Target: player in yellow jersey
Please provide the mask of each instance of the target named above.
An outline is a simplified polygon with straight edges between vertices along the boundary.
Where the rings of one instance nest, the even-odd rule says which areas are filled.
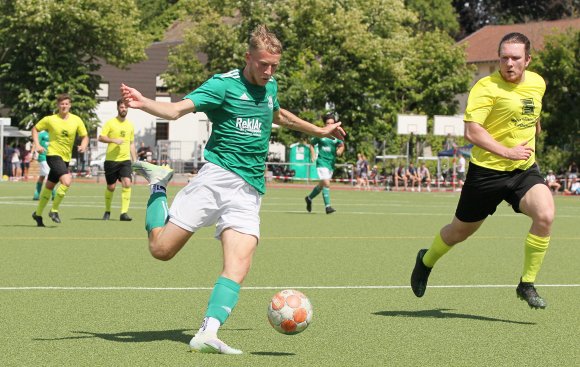
[[[106,122],[98,139],[101,142],[108,143],[107,151],[104,166],[107,185],[105,192],[105,212],[102,220],[110,220],[111,204],[117,181],[120,181],[122,185],[120,221],[131,221],[132,219],[127,213],[130,205],[132,172],[131,163],[135,161],[137,157],[134,141],[134,126],[126,117],[129,108],[124,104],[122,98],[117,101],[117,107],[118,115]]]
[[[474,144],[472,157],[454,218],[451,223],[443,227],[436,236],[430,248],[419,250],[411,278],[411,287],[417,297],[423,297],[431,270],[439,258],[449,251],[454,245],[463,241],[476,232],[488,215],[492,215],[502,200],[508,202],[516,213],[522,213],[531,218],[532,223],[525,240],[525,251],[523,271],[515,294],[533,308],[545,308],[548,304],[537,292],[533,283],[540,269],[550,238],[551,229],[555,214],[553,198],[535,162],[535,137],[541,130],[539,118],[546,86],[542,76],[526,70],[531,60],[529,39],[521,33],[510,33],[503,37],[499,45],[499,71],[478,81],[470,92],[465,113],[465,138]]]
[[[85,153],[89,140],[86,128],[82,120],[76,115],[70,113],[71,105],[71,97],[67,94],[59,94],[57,98],[58,113],[44,117],[31,129],[34,146],[38,153],[42,153],[46,149],[39,143],[39,131],[49,131],[49,144],[46,159],[50,170],[46,184],[40,195],[38,206],[32,216],[39,227],[44,227],[42,216],[42,212],[50,199],[53,188],[59,183],[49,216],[56,223],[61,223],[58,210],[61,203],[72,182],[72,176],[68,170],[68,165],[71,158],[76,135],[82,137],[81,143],[77,148],[79,153]]]

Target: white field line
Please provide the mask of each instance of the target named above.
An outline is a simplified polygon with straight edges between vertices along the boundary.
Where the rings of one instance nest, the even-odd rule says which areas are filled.
[[[24,286],[22,287],[0,287],[0,291],[23,291],[38,290],[59,291],[63,290],[80,291],[106,291],[110,290],[117,291],[199,291],[212,290],[214,287],[112,287],[82,287],[50,286],[40,286],[32,287]],[[242,287],[243,290],[267,290],[290,289],[314,289],[318,290],[353,289],[407,289],[411,286],[384,285],[384,286],[379,285],[377,286],[258,286]],[[483,285],[430,285],[429,289],[436,288],[444,289],[459,288],[514,288],[515,284],[505,285],[481,284]],[[580,287],[580,284],[535,284],[539,287],[553,287],[557,288],[564,287]]]

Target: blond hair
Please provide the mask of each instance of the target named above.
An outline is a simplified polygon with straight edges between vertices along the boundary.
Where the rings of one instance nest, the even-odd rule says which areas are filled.
[[[272,54],[278,55],[282,53],[282,45],[275,34],[269,31],[266,25],[258,25],[251,34],[249,42],[249,51],[264,50]]]

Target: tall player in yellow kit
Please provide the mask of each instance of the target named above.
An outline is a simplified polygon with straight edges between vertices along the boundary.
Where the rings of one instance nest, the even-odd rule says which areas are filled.
[[[116,186],[117,181],[120,181],[122,185],[120,221],[131,221],[132,219],[127,213],[129,208],[131,195],[131,184],[132,172],[131,163],[135,161],[137,156],[134,141],[134,126],[126,117],[128,108],[120,98],[117,102],[117,116],[107,121],[104,126],[98,139],[100,142],[108,144],[104,166],[107,185],[105,192],[105,212],[102,220],[109,220],[110,216],[112,199]]]
[[[429,275],[436,262],[456,244],[463,241],[476,232],[488,215],[492,215],[502,200],[508,202],[516,213],[522,213],[531,218],[532,223],[524,242],[524,266],[515,294],[532,308],[545,308],[548,303],[537,293],[534,282],[549,244],[551,229],[555,214],[553,198],[535,162],[535,137],[541,130],[539,118],[546,86],[542,76],[526,70],[531,60],[529,39],[521,33],[510,33],[503,37],[499,45],[499,71],[478,81],[470,92],[465,113],[465,138],[474,144],[467,176],[453,220],[439,231],[429,249],[423,249],[418,252],[411,278],[411,287],[417,297],[422,297],[425,292]]]
[[[44,227],[42,213],[50,198],[54,187],[59,183],[49,216],[56,223],[61,223],[59,212],[59,207],[65,195],[72,183],[72,176],[67,169],[70,161],[75,140],[77,133],[82,139],[81,143],[77,148],[79,153],[85,153],[89,140],[86,128],[82,120],[76,115],[70,113],[71,103],[71,97],[67,94],[60,94],[57,98],[58,113],[43,118],[31,129],[34,146],[38,153],[42,153],[45,149],[39,142],[39,131],[48,131],[50,141],[46,158],[50,170],[46,184],[40,195],[38,206],[32,216],[38,227]]]

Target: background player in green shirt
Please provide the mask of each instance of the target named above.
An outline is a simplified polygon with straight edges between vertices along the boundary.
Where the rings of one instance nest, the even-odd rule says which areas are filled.
[[[50,170],[45,187],[41,193],[37,209],[32,215],[33,219],[37,222],[37,226],[44,227],[42,213],[44,209],[51,197],[51,193],[55,186],[59,183],[49,216],[55,223],[60,223],[61,221],[58,211],[59,206],[72,183],[72,176],[67,169],[72,155],[72,151],[77,133],[82,139],[81,143],[77,148],[79,153],[85,153],[89,140],[86,128],[82,120],[76,115],[70,113],[71,103],[71,97],[67,94],[62,94],[57,97],[58,113],[43,118],[31,129],[34,145],[40,155],[46,149],[40,144],[38,136],[40,131],[48,131],[50,143],[47,150],[46,157]]]
[[[108,144],[104,166],[105,174],[107,185],[105,192],[105,212],[102,220],[109,220],[112,200],[117,181],[120,181],[122,185],[120,221],[131,221],[132,219],[127,213],[129,208],[131,195],[131,183],[132,175],[131,162],[137,160],[137,156],[134,141],[134,124],[126,118],[128,107],[124,104],[122,99],[117,100],[117,107],[118,115],[105,123],[98,139],[101,142]]]
[[[49,142],[49,135],[47,131],[41,131],[38,135],[39,144],[45,149],[40,153],[38,153],[37,160],[39,164],[40,171],[38,179],[36,185],[35,192],[33,196],[33,200],[39,200],[40,194],[46,177],[48,176],[50,169],[46,160],[46,153],[48,148]],[[53,188],[52,193],[53,200],[55,195],[55,191]],[[36,151],[35,147],[33,146],[32,150]]]
[[[315,156],[315,147],[318,147],[318,155],[316,161],[317,172],[320,179],[318,184],[309,195],[305,197],[307,211],[311,213],[312,207],[312,200],[322,191],[326,214],[330,214],[336,211],[331,205],[330,198],[330,184],[335,166],[336,156],[340,156],[344,152],[345,146],[342,140],[337,139],[333,137],[332,138],[322,137],[324,138],[312,137],[310,148],[312,160]],[[321,117],[325,125],[335,124],[337,121],[334,112],[330,112]]]
[[[282,46],[277,37],[261,24],[251,35],[244,68],[216,75],[180,101],[173,103],[157,102],[144,97],[136,89],[121,85],[122,96],[129,107],[141,109],[159,117],[174,120],[190,112],[205,112],[212,122],[212,133],[203,153],[207,162],[197,175],[175,197],[168,215],[166,187],[173,174],[171,169],[140,161],[133,163],[134,170],[147,178],[151,186],[151,195],[147,205],[146,226],[149,233],[149,247],[153,256],[162,260],[169,260],[181,249],[197,229],[217,223],[215,236],[221,241],[223,252],[223,268],[210,297],[205,317],[201,327],[189,343],[192,350],[209,353],[238,354],[243,353],[218,339],[217,332],[237,304],[241,284],[249,270],[259,237],[259,212],[262,196],[265,192],[265,163],[273,123],[316,136],[343,138],[344,132],[338,123],[321,128],[311,124],[280,108],[277,97],[277,84],[273,76],[280,62]]]
[[[488,215],[492,215],[503,200],[510,204],[515,212],[525,214],[533,220],[524,243],[524,268],[515,294],[533,308],[545,308],[547,303],[536,291],[534,282],[548,247],[555,211],[553,198],[535,162],[535,137],[541,130],[539,115],[546,86],[542,76],[525,70],[531,61],[529,39],[521,33],[510,33],[503,37],[499,45],[499,71],[478,81],[470,92],[465,113],[465,138],[475,145],[472,151],[472,157],[454,218],[451,223],[442,228],[435,238],[429,250],[423,249],[419,251],[411,278],[411,285],[416,297],[423,297],[431,270],[439,258],[449,251],[454,245],[463,241],[477,231]]]

